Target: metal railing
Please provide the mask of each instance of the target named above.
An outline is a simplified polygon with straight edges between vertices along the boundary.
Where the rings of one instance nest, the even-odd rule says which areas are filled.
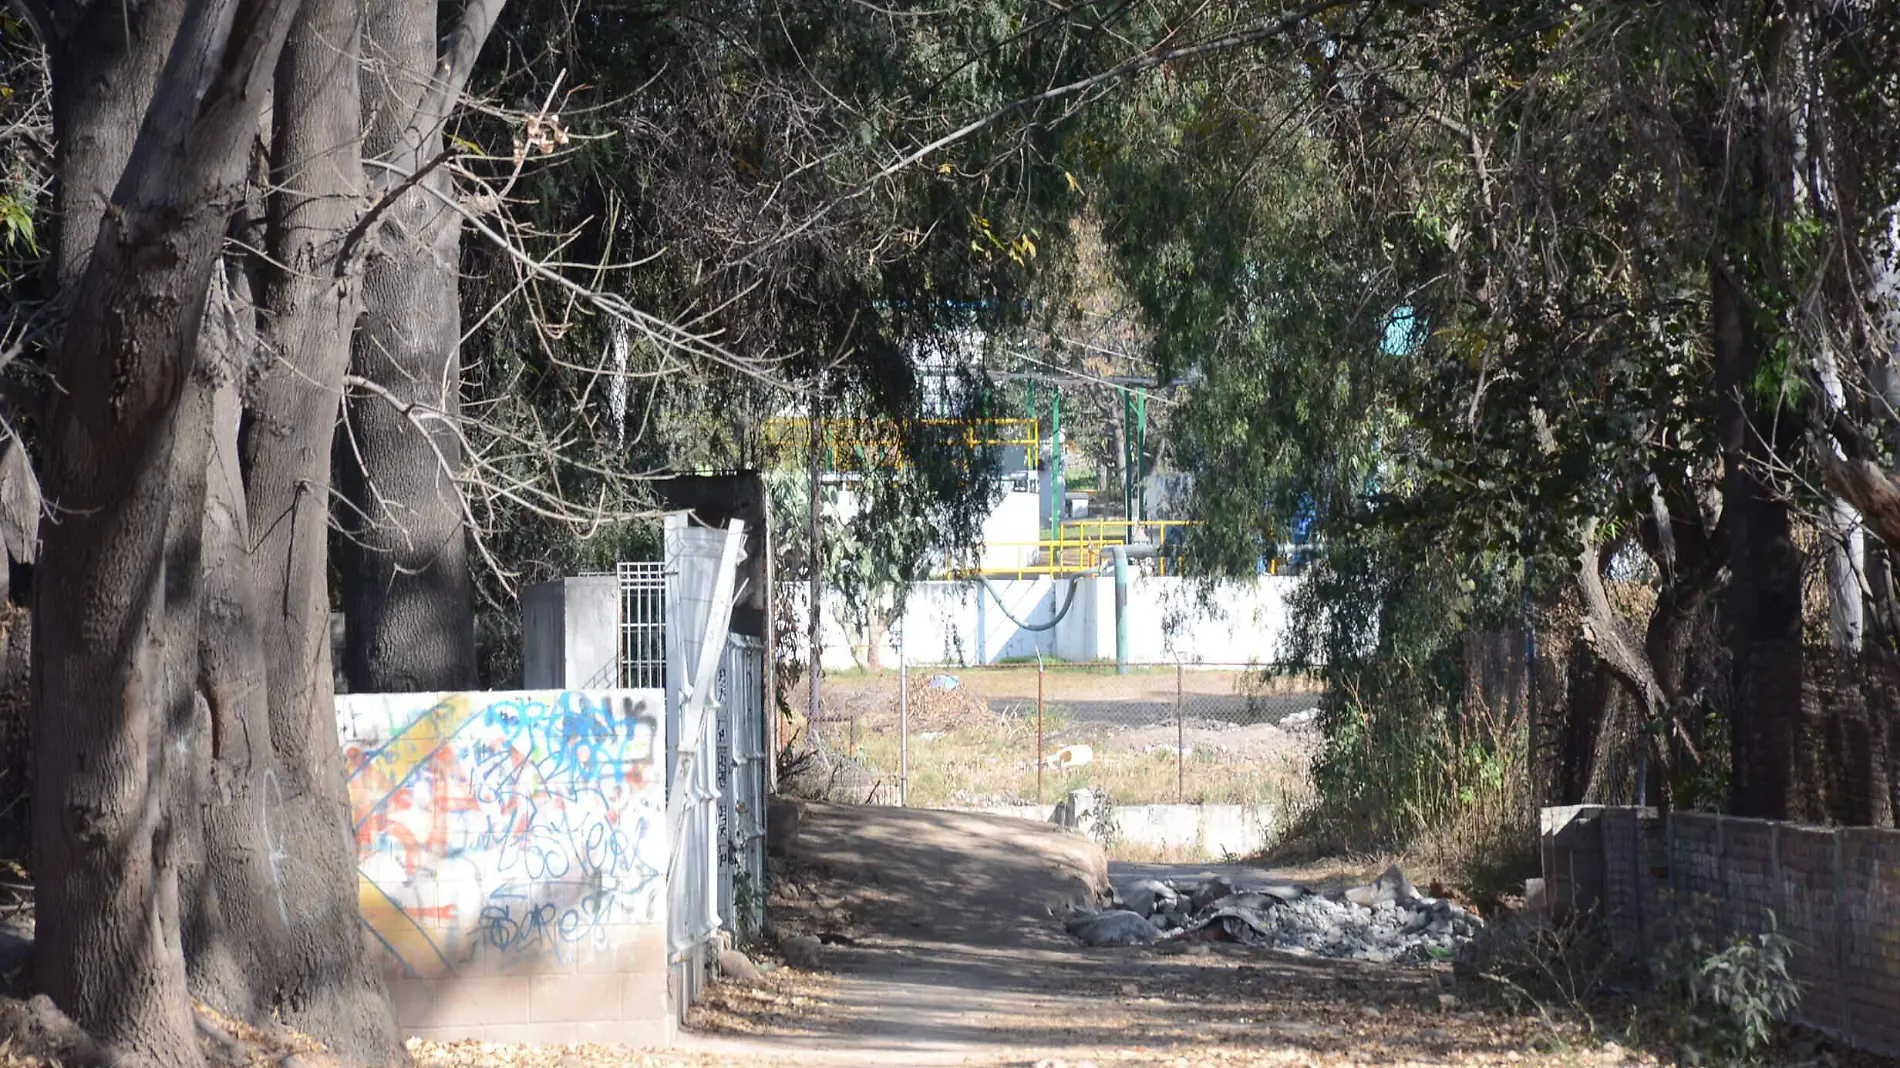
[[[658,689],[665,687],[665,627],[664,608],[665,564],[658,561],[623,561],[617,565],[621,602],[619,633],[619,687],[633,689]]]
[[[766,742],[763,641],[746,636],[729,634],[712,694],[697,725],[695,753],[707,758],[690,760],[684,777],[676,778],[669,768],[669,803],[679,805],[668,874],[669,946],[674,963],[676,1007],[681,1014],[697,997],[705,977],[689,952],[709,943],[721,926],[743,936],[757,935],[763,920],[766,798],[769,751]],[[665,564],[657,561],[621,562],[616,567],[620,593],[618,685],[624,688],[663,689],[672,684],[666,667]],[[605,687],[616,683],[604,675],[596,684]],[[669,745],[678,746],[683,739],[669,736]]]
[[[1060,538],[989,542],[958,555],[946,564],[943,576],[955,579],[977,576],[1073,576],[1099,571],[1108,562],[1110,546],[1151,545],[1158,548],[1152,562],[1158,574],[1168,575],[1170,563],[1166,549],[1170,531],[1200,524],[1190,521],[1163,521],[1093,520],[1064,523]]]

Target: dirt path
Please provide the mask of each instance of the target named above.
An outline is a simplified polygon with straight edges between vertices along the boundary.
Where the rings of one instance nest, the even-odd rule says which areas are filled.
[[[1000,1065],[1429,1064],[1536,1063],[1537,1024],[1470,1010],[1451,997],[1444,972],[1311,959],[1236,946],[1174,943],[1153,949],[1086,950],[1067,938],[1055,916],[1090,897],[1108,873],[1088,840],[1029,822],[919,810],[813,805],[808,810],[795,852],[794,893],[774,902],[781,935],[817,934],[833,940],[820,959],[826,978],[810,1009],[746,1034],[688,1034],[679,1053],[728,1064],[871,1065]],[[1557,1064],[1633,1063],[1622,1050],[1569,1048]],[[1141,865],[1115,875],[1195,874],[1203,869]]]

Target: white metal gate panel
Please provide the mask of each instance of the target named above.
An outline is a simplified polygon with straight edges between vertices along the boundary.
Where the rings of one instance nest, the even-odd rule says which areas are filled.
[[[764,845],[768,748],[765,742],[764,643],[760,639],[734,634],[728,640],[718,693],[719,707],[720,831],[719,898],[721,922],[742,937],[756,936],[762,923],[765,881]]]
[[[667,713],[669,733],[668,821],[672,836],[668,880],[669,957],[674,1008],[682,1020],[708,977],[720,925],[720,771],[717,746],[721,718],[718,679],[724,665],[738,564],[743,554],[743,524],[736,521],[723,530],[692,525],[686,512],[666,516],[662,644],[665,648]]]

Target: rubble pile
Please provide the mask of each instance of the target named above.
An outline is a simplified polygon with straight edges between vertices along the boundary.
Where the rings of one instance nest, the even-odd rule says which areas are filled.
[[[1423,896],[1395,865],[1372,883],[1335,893],[1321,893],[1291,884],[1237,881],[1221,875],[1194,886],[1142,879],[1128,886],[1107,909],[1079,911],[1068,918],[1064,927],[1085,944],[1099,946],[1148,944],[1169,939],[1232,941],[1300,954],[1406,964],[1448,959],[1483,926],[1481,919],[1451,901]]]

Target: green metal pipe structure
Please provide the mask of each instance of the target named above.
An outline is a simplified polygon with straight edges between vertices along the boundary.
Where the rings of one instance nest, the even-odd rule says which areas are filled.
[[[1124,517],[1131,522],[1140,522],[1143,518],[1143,504],[1141,492],[1142,470],[1145,448],[1147,393],[1136,389],[1123,388],[1124,412],[1123,464],[1124,486]]]
[[[1051,458],[1049,472],[1051,491],[1051,507],[1049,541],[1059,541],[1064,507],[1063,463],[1063,450],[1061,420],[1060,388],[1051,383],[1051,422],[1050,445]],[[1052,547],[1051,554],[1059,554],[1059,549]]]
[[[1130,574],[1127,561],[1131,558],[1147,558],[1156,555],[1156,548],[1151,545],[1109,545],[1104,548],[1110,554],[1114,584],[1116,643],[1116,674],[1125,675],[1129,670],[1128,595],[1130,584]]]

